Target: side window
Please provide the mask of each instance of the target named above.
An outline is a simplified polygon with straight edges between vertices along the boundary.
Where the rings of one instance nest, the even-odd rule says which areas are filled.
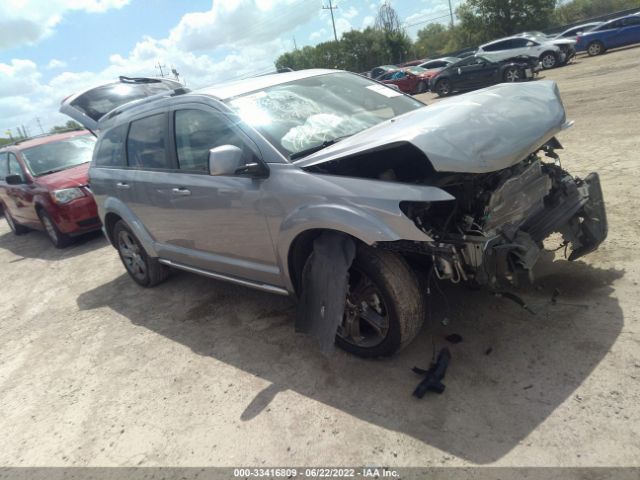
[[[511,41],[509,40],[505,40],[493,44],[485,48],[486,51],[497,51],[504,50],[512,48],[511,45]]]
[[[8,173],[9,175],[18,174],[23,182],[25,181],[25,177],[24,172],[17,159],[13,153],[8,154],[9,159],[8,166],[9,171]]]
[[[4,153],[0,153],[0,182],[4,182],[6,177],[8,174],[7,153],[2,152]]]
[[[640,16],[636,17],[629,17],[622,20],[624,26],[640,25]]]
[[[179,169],[193,171],[208,171],[209,150],[224,145],[235,145],[244,151],[244,163],[250,163],[254,160],[255,154],[241,137],[231,126],[228,119],[224,115],[197,109],[175,110],[175,139]]]
[[[143,169],[172,169],[166,150],[166,133],[167,123],[166,116],[163,112],[162,114],[157,114],[131,122],[127,142],[127,152],[128,166]]]
[[[122,167],[126,166],[126,160],[124,154],[124,146],[127,130],[127,124],[123,124],[108,131],[102,136],[96,149],[94,160],[94,165],[100,167]]]

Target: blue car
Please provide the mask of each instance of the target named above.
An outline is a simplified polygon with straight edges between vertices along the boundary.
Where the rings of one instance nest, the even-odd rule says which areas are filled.
[[[591,30],[585,32],[577,37],[576,51],[585,51],[591,56],[595,56],[604,53],[607,49],[640,43],[640,14],[631,15],[611,20]]]

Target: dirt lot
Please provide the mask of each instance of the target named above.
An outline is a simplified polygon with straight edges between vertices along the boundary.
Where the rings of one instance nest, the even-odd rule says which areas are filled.
[[[589,466],[602,465],[639,465],[640,453],[640,287],[640,176],[640,48],[628,48],[596,58],[579,58],[575,64],[543,74],[558,82],[574,128],[561,134],[563,165],[576,174],[600,171],[610,220],[610,236],[600,250],[573,264],[563,260],[561,253],[542,262],[536,287],[525,296],[539,313],[533,316],[509,301],[480,292],[446,288],[449,310],[440,297],[433,300],[433,319],[409,348],[391,360],[366,361],[338,352],[328,360],[317,353],[307,338],[294,334],[290,300],[179,272],[157,289],[143,290],[127,278],[114,250],[97,234],[64,251],[54,250],[41,232],[13,237],[3,219],[0,223],[0,339],[0,465],[24,466],[207,465],[358,465],[427,466],[480,464]],[[417,400],[410,393],[419,380],[410,370],[414,365],[428,366],[433,338],[439,347],[448,333],[459,333],[464,341],[450,347],[453,356],[444,394]],[[562,292],[555,306],[549,302],[554,288]],[[445,315],[451,320],[447,327],[439,323]]]

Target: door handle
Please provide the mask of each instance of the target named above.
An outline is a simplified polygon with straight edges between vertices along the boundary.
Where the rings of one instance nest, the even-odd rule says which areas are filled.
[[[123,182],[119,182],[116,184],[116,188],[121,189],[129,189],[130,187],[128,183]]]
[[[187,196],[191,195],[191,191],[183,187],[178,187],[180,188],[174,188],[173,187],[172,192],[174,195]]]

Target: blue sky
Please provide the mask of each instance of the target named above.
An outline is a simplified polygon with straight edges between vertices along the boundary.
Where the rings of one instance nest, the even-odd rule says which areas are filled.
[[[122,75],[157,75],[156,62],[176,67],[191,88],[200,87],[228,79],[268,71],[279,54],[293,48],[294,37],[298,47],[331,40],[333,36],[329,11],[321,9],[329,0],[135,0],[2,0],[0,8],[0,133],[4,137],[5,131],[23,124],[32,134],[39,133],[38,118],[45,130],[67,119],[56,112],[60,100],[73,92]],[[411,35],[430,21],[448,22],[448,0],[390,0]],[[338,33],[371,25],[382,0],[332,0]],[[452,0],[454,7],[462,0]]]

